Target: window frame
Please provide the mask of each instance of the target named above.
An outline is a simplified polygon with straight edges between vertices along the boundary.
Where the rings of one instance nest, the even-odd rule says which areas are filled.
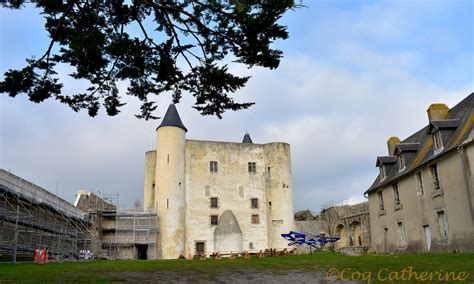
[[[384,165],[381,165],[379,168],[380,180],[384,180],[386,177],[386,170]]]
[[[433,189],[435,193],[438,193],[442,191],[441,181],[440,177],[439,168],[437,163],[430,165],[431,175],[432,173],[433,185]]]
[[[252,214],[251,217],[251,224],[260,224],[260,219],[259,214]]]
[[[256,168],[256,162],[248,162],[248,173],[255,174],[257,173]]]
[[[383,195],[382,191],[378,191],[377,193],[378,199],[379,210],[382,211],[386,210],[385,209]]]
[[[400,198],[400,194],[398,184],[394,184],[392,187],[392,191],[394,196],[394,201],[395,207],[400,206],[401,204]]]
[[[449,241],[449,228],[447,218],[446,210],[444,209],[438,209],[440,210],[436,210],[437,220],[439,232],[440,240],[443,241]],[[442,219],[441,217],[442,215]]]
[[[434,153],[437,154],[441,152],[444,148],[443,141],[441,133],[442,132],[438,130],[432,134],[433,139],[433,143]]]
[[[399,170],[400,172],[406,169],[406,163],[405,158],[403,154],[399,154],[398,156]]]
[[[215,209],[219,207],[218,197],[210,197],[210,208],[211,208]],[[213,203],[213,202],[215,199],[215,207]]]
[[[251,197],[250,202],[251,209],[259,209],[259,202],[258,198],[252,198]],[[255,205],[254,203],[255,200]]]
[[[218,224],[218,215],[210,215],[210,225],[213,226],[217,226]]]
[[[417,192],[419,196],[424,196],[425,191],[424,189],[424,185],[422,173],[421,171],[415,174],[415,176],[417,187]]]
[[[403,221],[400,220],[396,222],[397,230],[398,244],[401,248],[402,247],[407,245],[406,239],[406,235]]]
[[[210,161],[209,166],[210,172],[213,173],[217,173],[218,171],[218,162],[216,161]]]

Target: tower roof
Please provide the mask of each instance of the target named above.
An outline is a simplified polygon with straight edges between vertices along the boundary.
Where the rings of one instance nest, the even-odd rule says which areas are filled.
[[[249,134],[248,133],[247,131],[243,139],[242,143],[248,143],[253,144],[253,142]]]
[[[183,124],[181,120],[177,110],[174,104],[170,104],[166,113],[161,123],[158,127],[157,129],[161,127],[168,126],[172,126],[180,128],[186,131],[184,132],[188,132],[186,128]]]

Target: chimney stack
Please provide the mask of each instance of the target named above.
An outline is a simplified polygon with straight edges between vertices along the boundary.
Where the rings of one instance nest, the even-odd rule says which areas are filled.
[[[427,110],[429,121],[436,120],[441,120],[445,119],[447,114],[449,110],[449,108],[447,105],[440,103],[434,103],[436,104],[431,104]]]
[[[388,150],[388,152],[389,156],[393,156],[395,152],[395,148],[397,144],[400,144],[401,140],[397,137],[390,137],[387,142]]]

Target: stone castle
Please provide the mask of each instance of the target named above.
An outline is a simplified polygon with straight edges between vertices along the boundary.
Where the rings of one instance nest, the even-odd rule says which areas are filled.
[[[157,129],[157,150],[146,152],[145,157],[144,209],[156,210],[158,218],[157,258],[169,259],[198,254],[222,253],[263,250],[269,248],[287,248],[287,243],[280,235],[294,229],[292,179],[291,170],[290,147],[287,143],[254,144],[247,132],[241,143],[189,140],[185,138],[187,130],[180,118],[175,106],[170,105],[161,124]]]

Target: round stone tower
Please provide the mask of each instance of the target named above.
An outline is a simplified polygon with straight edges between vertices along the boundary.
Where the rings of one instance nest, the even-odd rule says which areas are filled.
[[[161,257],[164,259],[175,259],[184,254],[185,234],[185,147],[185,135],[187,131],[182,122],[176,109],[175,105],[171,104],[166,113],[161,124],[157,129],[156,173],[155,184],[155,203],[157,206],[159,229],[158,240],[161,244]]]

